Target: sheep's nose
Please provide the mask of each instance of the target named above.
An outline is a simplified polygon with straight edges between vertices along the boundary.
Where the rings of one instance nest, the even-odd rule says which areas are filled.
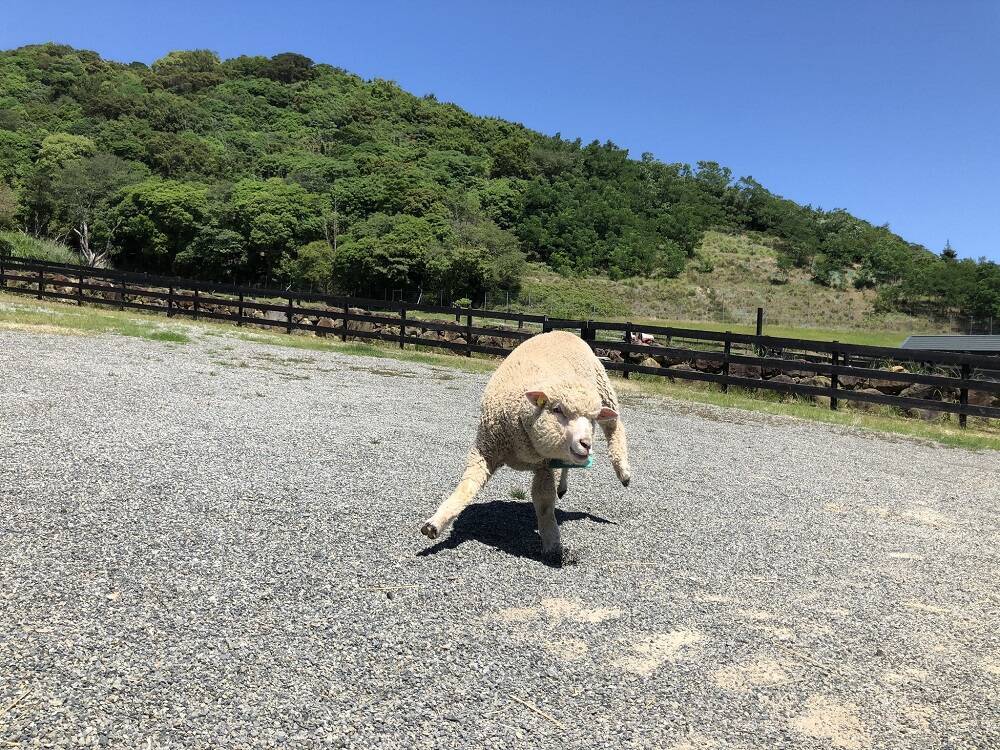
[[[579,439],[579,445],[588,451],[591,449],[591,441],[586,439]]]

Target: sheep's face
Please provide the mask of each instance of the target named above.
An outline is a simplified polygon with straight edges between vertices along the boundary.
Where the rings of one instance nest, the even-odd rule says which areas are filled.
[[[529,391],[524,395],[533,408],[528,424],[528,431],[535,450],[544,458],[561,460],[582,465],[586,463],[593,448],[595,422],[617,419],[617,412],[607,407],[603,407],[597,395],[582,392],[578,389],[549,388],[545,390]]]

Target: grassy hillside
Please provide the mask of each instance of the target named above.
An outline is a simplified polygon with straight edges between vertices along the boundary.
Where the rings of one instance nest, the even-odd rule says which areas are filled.
[[[454,300],[524,292],[550,296],[553,311],[579,304],[587,284],[604,291],[591,303],[602,316],[616,311],[685,318],[731,314],[765,303],[774,316],[838,326],[860,321],[870,309],[1000,316],[1000,265],[959,259],[954,251],[938,254],[840,210],[824,211],[775,195],[749,176],[738,177],[718,162],[672,163],[646,153],[637,159],[611,142],[585,144],[497,118],[475,116],[432,95],[414,96],[389,80],[367,79],[294,53],[221,59],[209,50],[173,51],[151,65],[104,60],[95,52],[48,43],[0,52],[0,227],[71,245],[89,263],[222,280],[369,295],[397,294]],[[543,269],[575,282],[568,286]]]
[[[877,294],[874,290],[837,289],[815,284],[807,272],[793,268],[785,272],[780,266],[775,239],[759,234],[730,234],[708,230],[698,248],[694,259],[677,278],[635,278],[616,281],[606,276],[567,278],[540,264],[529,264],[517,306],[522,310],[543,311],[553,316],[605,318],[714,330],[753,333],[757,306],[765,307],[765,332],[771,335],[896,346],[909,334],[937,332],[944,329],[928,320],[899,313],[875,313]]]

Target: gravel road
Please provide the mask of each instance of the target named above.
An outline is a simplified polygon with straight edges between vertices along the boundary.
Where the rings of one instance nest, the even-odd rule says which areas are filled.
[[[457,478],[473,434],[484,376],[389,360],[274,347],[205,333],[182,345],[108,335],[88,337],[0,330],[0,747],[223,748],[977,748],[1000,748],[1000,462],[997,457],[815,424],[625,394],[622,413],[632,441],[633,486],[617,484],[600,444],[594,470],[575,472],[559,513],[564,541],[578,551],[579,564],[557,569],[542,564],[531,505],[517,499],[529,486],[528,474],[500,473],[442,543],[429,543],[417,530]]]

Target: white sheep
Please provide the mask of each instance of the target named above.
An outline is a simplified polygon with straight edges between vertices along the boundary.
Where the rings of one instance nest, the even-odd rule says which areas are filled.
[[[534,473],[531,492],[545,559],[561,559],[562,551],[555,515],[557,492],[552,461],[582,466],[590,462],[595,421],[601,425],[608,443],[611,463],[622,484],[628,487],[630,476],[626,438],[618,413],[617,397],[603,366],[585,342],[571,333],[558,331],[532,337],[515,348],[493,374],[482,396],[480,421],[475,442],[468,455],[466,469],[457,487],[420,529],[429,539],[436,539],[471,502],[490,477],[502,466]],[[567,470],[563,467],[558,489],[559,498],[566,492]]]

